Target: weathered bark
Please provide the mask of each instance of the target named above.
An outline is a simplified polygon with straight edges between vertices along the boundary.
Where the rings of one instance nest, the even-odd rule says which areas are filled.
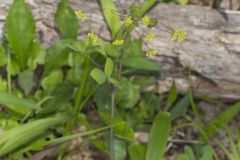
[[[156,38],[149,45],[159,50],[158,55],[152,59],[166,70],[160,77],[158,90],[160,93],[168,91],[173,79],[175,79],[179,92],[183,93],[187,91],[188,87],[188,81],[189,77],[188,70],[192,70],[191,74],[192,84],[196,94],[212,97],[235,100],[240,99],[240,11],[219,11],[207,8],[196,6],[183,6],[159,4],[149,12],[149,16],[158,18],[160,22],[172,27],[178,27],[186,30],[188,35],[186,40],[182,43],[170,42],[168,34],[156,29],[152,31],[156,34]],[[54,24],[54,16],[59,0],[27,0],[37,22],[37,34],[40,41],[47,47],[57,40],[59,36]],[[109,39],[110,35],[105,24],[102,15],[98,10],[92,12],[93,22],[93,29],[101,37],[105,39]],[[72,7],[76,9],[88,10],[99,7],[95,0],[70,0]],[[1,0],[0,9],[0,39],[3,39],[3,25],[11,0]],[[79,38],[87,33],[88,25],[84,25],[80,22],[80,29]]]

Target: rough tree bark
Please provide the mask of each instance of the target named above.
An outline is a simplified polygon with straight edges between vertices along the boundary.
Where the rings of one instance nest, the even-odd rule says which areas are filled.
[[[188,90],[188,81],[189,77],[188,70],[192,70],[191,78],[193,87],[196,94],[210,97],[234,100],[240,99],[240,11],[219,11],[207,8],[196,6],[183,6],[158,4],[149,12],[149,16],[158,18],[161,22],[173,27],[178,27],[186,30],[188,35],[186,41],[180,43],[170,42],[168,34],[156,29],[151,30],[156,34],[156,38],[149,45],[159,50],[158,56],[152,58],[167,71],[160,76],[158,92],[162,93],[168,91],[173,79],[175,79],[179,92],[184,93]],[[34,17],[37,22],[37,35],[39,40],[47,47],[59,39],[58,32],[55,27],[54,16],[59,0],[26,0],[32,10]],[[110,35],[105,24],[102,16],[100,12],[96,10],[92,13],[93,19],[93,29],[101,37],[105,39],[109,39]],[[93,0],[69,0],[74,9],[79,9],[86,10],[99,7],[97,2]],[[3,39],[3,27],[7,12],[12,0],[1,0],[0,7],[0,40]],[[80,24],[80,29],[79,38],[86,35],[89,26]],[[123,4],[127,6],[130,1]]]

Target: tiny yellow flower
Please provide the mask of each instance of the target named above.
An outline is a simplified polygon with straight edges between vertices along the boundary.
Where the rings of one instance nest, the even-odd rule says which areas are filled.
[[[154,38],[156,36],[152,33],[147,33],[147,34],[144,39],[146,40],[150,40]]]
[[[149,49],[146,54],[146,56],[149,56],[147,57],[151,56],[155,56],[156,55],[158,51],[155,49]]]
[[[150,23],[150,18],[149,17],[145,15],[141,20],[144,25],[148,26]]]
[[[86,18],[86,17],[85,13],[80,10],[76,10],[78,11],[75,11],[75,14],[79,17],[81,18],[82,22],[85,22]]]
[[[126,14],[124,22],[126,27],[130,26],[133,22],[132,17],[127,15]]]
[[[92,41],[96,42],[97,41],[97,37],[93,32],[89,32],[88,35],[88,39],[89,37]]]
[[[182,42],[186,37],[186,32],[179,29],[174,29],[172,33],[171,34],[171,40],[174,41]]]
[[[111,43],[114,45],[122,45],[124,42],[124,40],[116,40]]]

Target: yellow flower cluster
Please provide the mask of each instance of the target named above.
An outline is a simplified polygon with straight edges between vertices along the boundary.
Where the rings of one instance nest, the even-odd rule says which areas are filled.
[[[88,35],[88,39],[89,37],[92,41],[96,42],[97,41],[97,37],[93,32],[89,32]]]
[[[82,22],[85,22],[86,18],[86,17],[85,13],[80,10],[76,10],[78,11],[75,11],[75,14],[79,17],[81,18]]]
[[[150,18],[149,17],[145,15],[141,20],[144,25],[148,26],[150,23]]]
[[[111,43],[114,45],[122,45],[124,42],[124,40],[116,40]]]
[[[171,34],[171,40],[181,42],[186,38],[186,32],[179,29],[174,29],[172,33]]]
[[[147,57],[151,56],[155,56],[156,55],[158,51],[155,49],[149,49],[146,54],[146,56],[149,56]]]
[[[131,16],[127,15],[125,17],[124,23],[127,28],[129,26],[132,25],[133,21]]]
[[[156,36],[152,33],[147,33],[147,34],[144,39],[146,40],[150,40],[154,38]]]

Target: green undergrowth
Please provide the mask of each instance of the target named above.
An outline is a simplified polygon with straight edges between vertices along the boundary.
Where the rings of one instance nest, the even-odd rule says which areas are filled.
[[[24,0],[14,0],[8,12],[5,24],[5,37],[0,46],[0,67],[1,72],[0,87],[0,159],[13,160],[29,159],[37,153],[47,147],[59,146],[55,159],[66,159],[72,152],[67,150],[67,142],[82,137],[84,143],[88,142],[100,152],[106,154],[113,160],[164,160],[169,154],[175,154],[176,160],[209,160],[220,159],[211,142],[212,137],[222,131],[234,117],[238,115],[240,108],[240,103],[233,104],[220,113],[207,124],[202,121],[205,113],[198,105],[198,101],[206,101],[207,98],[194,97],[191,87],[186,95],[178,94],[174,79],[169,93],[160,95],[156,92],[146,90],[147,86],[159,87],[158,79],[165,71],[161,66],[147,57],[157,55],[158,49],[148,46],[148,40],[154,40],[154,34],[149,32],[136,38],[131,37],[131,32],[136,32],[136,28],[147,30],[159,26],[163,29],[158,32],[169,32],[169,38],[176,43],[183,43],[187,33],[183,30],[162,24],[160,20],[147,15],[148,11],[157,4],[158,0],[147,0],[139,6],[132,4],[127,13],[122,13],[111,0],[100,0],[100,10],[111,34],[111,42],[102,39],[91,29],[93,17],[89,16],[90,9],[85,11],[78,10],[74,11],[67,0],[61,0],[55,15],[55,23],[61,37],[57,42],[46,48],[36,39],[36,24],[30,9]],[[219,141],[218,145],[231,160],[239,160],[239,134],[233,134],[229,132],[229,142],[231,146],[230,150]],[[188,143],[188,139],[177,151],[173,146],[179,144],[172,139],[179,132],[187,129],[194,130],[197,139],[192,139],[193,143]],[[84,23],[89,26],[89,33],[81,40],[77,39],[79,31]],[[136,139],[136,135],[143,132],[148,134],[148,141],[144,143]],[[74,129],[80,126],[84,126],[85,132],[75,133]],[[91,109],[95,113],[94,117],[88,116]],[[99,119],[97,124],[91,123],[94,118]],[[144,47],[149,49],[143,52]],[[218,103],[214,104],[218,107]]]

